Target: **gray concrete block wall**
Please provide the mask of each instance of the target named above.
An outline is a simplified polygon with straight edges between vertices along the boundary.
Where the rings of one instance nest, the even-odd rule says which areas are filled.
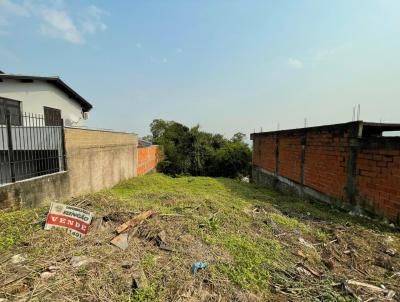
[[[6,185],[0,187],[0,208],[12,208],[35,207],[57,200],[62,200],[70,197],[93,192],[112,187],[122,181],[136,176],[137,172],[137,151],[138,139],[137,134],[73,128],[65,128],[65,140],[67,164],[67,171],[26,180]]]

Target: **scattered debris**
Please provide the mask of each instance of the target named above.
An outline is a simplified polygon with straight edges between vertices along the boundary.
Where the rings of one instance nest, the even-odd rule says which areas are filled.
[[[129,234],[127,233],[122,233],[115,237],[110,241],[110,243],[118,247],[123,250],[127,249],[127,248],[129,244],[128,239],[129,241]]]
[[[126,230],[135,226],[139,224],[141,221],[146,219],[151,216],[156,212],[152,210],[149,210],[144,212],[134,217],[128,221],[119,226],[116,230],[117,233],[119,234],[126,231]]]
[[[82,238],[89,232],[89,228],[94,214],[83,209],[68,205],[61,204],[57,203],[51,203],[50,209],[47,217],[46,224],[44,228],[46,230],[50,230],[54,228],[61,229],[65,230],[68,233],[77,238]]]
[[[252,211],[257,214],[260,213],[266,213],[266,211],[264,207],[260,205],[256,205]]]
[[[302,250],[298,250],[297,253],[297,255],[303,258],[303,259],[307,259],[308,258],[304,253]]]
[[[164,230],[163,230],[156,235],[154,239],[157,246],[162,250],[168,251],[170,252],[174,252],[175,250],[169,246],[166,242],[166,234]]]
[[[394,249],[388,249],[384,252],[388,255],[394,257],[397,253],[398,252]]]
[[[120,235],[118,235],[112,239],[110,243],[118,247],[123,250],[124,250],[128,247],[130,238],[134,236],[137,231],[136,227],[146,219],[156,213],[152,210],[148,210],[137,215],[131,219],[119,226],[116,230],[116,232]]]
[[[321,274],[317,271],[314,269],[303,263],[299,263],[297,266],[297,270],[300,272],[305,273],[304,270],[307,271],[306,275],[312,275],[316,277],[321,277]]]
[[[301,275],[311,276],[311,273],[303,267],[301,266],[297,266],[296,269]]]
[[[207,263],[200,261],[193,263],[191,268],[192,274],[196,274],[199,269],[205,269],[208,265]]]
[[[46,271],[40,274],[40,276],[41,279],[48,279],[54,277],[56,274],[56,272],[52,272]]]
[[[71,264],[73,268],[78,268],[87,264],[91,262],[93,260],[86,256],[75,256],[71,258],[70,263]]]
[[[353,285],[358,287],[362,287],[369,290],[373,292],[386,294],[386,296],[394,297],[395,296],[395,292],[392,290],[390,290],[366,283],[353,280],[349,280],[345,281],[346,286],[347,285]]]
[[[132,291],[134,292],[139,289],[142,289],[148,287],[148,280],[143,270],[140,269],[133,274],[132,279]]]
[[[48,271],[56,271],[60,269],[59,267],[52,265],[48,267]]]
[[[392,271],[394,271],[394,267],[393,264],[392,259],[390,256],[384,255],[386,256],[379,256],[375,259],[375,263],[374,264],[378,266],[386,269]]]
[[[102,217],[103,222],[107,222],[109,221],[121,223],[127,220],[134,215],[138,214],[138,212],[113,212],[108,214],[107,214]]]
[[[125,269],[129,269],[133,266],[131,262],[127,261],[124,261],[121,265],[121,267]]]
[[[17,254],[11,257],[11,262],[12,264],[16,264],[21,263],[27,260],[26,257],[26,255],[21,254]]]
[[[314,249],[315,249],[314,245],[308,242],[304,239],[301,237],[299,237],[299,242],[303,245],[309,248]]]

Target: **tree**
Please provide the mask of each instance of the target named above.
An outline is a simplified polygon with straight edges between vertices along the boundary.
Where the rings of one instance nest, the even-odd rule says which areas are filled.
[[[160,163],[158,168],[162,172],[173,175],[187,174],[192,175],[202,175],[232,177],[237,177],[243,175],[248,175],[250,171],[251,151],[248,145],[244,142],[245,134],[241,133],[235,134],[231,140],[227,140],[221,134],[213,134],[201,131],[199,125],[189,128],[181,124],[174,121],[166,121],[157,119],[152,122],[150,126],[153,138],[153,142],[162,146],[164,151],[164,160]]]

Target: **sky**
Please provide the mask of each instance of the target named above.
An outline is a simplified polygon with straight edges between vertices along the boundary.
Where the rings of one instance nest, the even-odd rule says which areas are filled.
[[[175,120],[189,126],[200,125],[204,130],[231,136],[238,131],[248,135],[252,132],[303,127],[305,118],[308,126],[313,126],[351,121],[354,106],[361,104],[360,119],[371,122],[400,122],[400,1],[341,0],[257,1],[248,0],[160,1],[124,1],[0,0],[0,70],[9,73],[44,75],[57,75],[93,105],[88,124],[93,127],[133,132],[143,136],[149,134],[149,125],[153,119]]]

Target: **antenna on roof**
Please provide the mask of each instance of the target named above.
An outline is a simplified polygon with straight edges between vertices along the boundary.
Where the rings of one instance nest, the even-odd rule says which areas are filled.
[[[352,121],[355,121],[355,107],[354,105],[353,110]]]
[[[307,118],[304,118],[304,128],[307,128]]]
[[[358,104],[357,111],[357,121],[361,120],[360,119],[360,104]]]
[[[279,132],[280,128],[280,123],[278,121],[277,125],[277,129]]]

